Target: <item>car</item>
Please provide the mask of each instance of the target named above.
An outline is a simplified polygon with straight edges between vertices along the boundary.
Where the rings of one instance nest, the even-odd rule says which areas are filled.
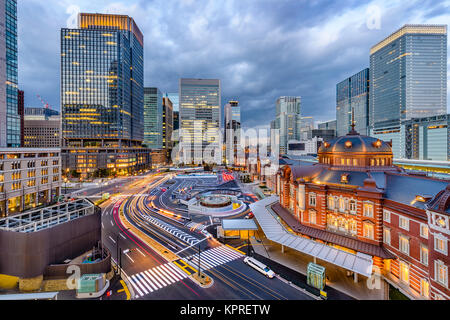
[[[250,257],[246,257],[244,260],[244,264],[245,263],[256,270],[265,275],[266,277],[271,279],[275,277],[275,273],[268,267],[262,263],[255,259]]]
[[[251,212],[244,218],[247,219],[253,219],[254,218],[254,214]]]

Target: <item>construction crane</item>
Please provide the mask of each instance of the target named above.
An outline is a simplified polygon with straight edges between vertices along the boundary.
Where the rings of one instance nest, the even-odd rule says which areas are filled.
[[[44,106],[45,109],[50,109],[50,105],[44,100],[43,99],[40,95],[37,95],[38,99],[41,101]]]

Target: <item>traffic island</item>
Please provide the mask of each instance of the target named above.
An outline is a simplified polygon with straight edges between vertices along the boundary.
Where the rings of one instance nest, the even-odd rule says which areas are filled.
[[[214,280],[210,277],[203,273],[200,274],[200,275],[197,273],[195,273],[191,275],[190,278],[192,280],[196,283],[201,287],[205,289],[208,288],[209,288],[214,284]]]

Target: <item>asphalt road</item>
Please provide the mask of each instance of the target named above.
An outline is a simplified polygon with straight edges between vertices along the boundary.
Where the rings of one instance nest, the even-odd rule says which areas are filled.
[[[162,299],[195,300],[240,299],[244,300],[311,299],[309,296],[277,278],[269,279],[262,274],[243,263],[244,255],[220,243],[214,239],[206,239],[204,235],[197,232],[192,232],[182,223],[176,222],[159,213],[158,209],[152,210],[149,199],[160,204],[159,199],[170,195],[160,191],[160,185],[164,178],[148,176],[133,182],[119,186],[117,191],[127,196],[126,198],[116,197],[105,204],[102,213],[102,236],[104,245],[110,250],[113,259],[117,260],[117,247],[121,249],[121,262],[122,268],[128,278],[137,299],[154,300]],[[136,227],[160,244],[174,252],[178,252],[183,261],[175,263],[167,261],[143,242],[132,234],[122,226],[118,218],[118,207],[124,203],[125,213],[128,219]],[[189,278],[189,274],[198,269],[199,246],[200,248],[200,269],[213,279],[214,283],[210,288],[202,288]],[[187,181],[175,184],[174,189],[182,184],[194,186],[194,181]],[[211,183],[199,182],[206,187]],[[251,196],[245,200],[251,201]]]

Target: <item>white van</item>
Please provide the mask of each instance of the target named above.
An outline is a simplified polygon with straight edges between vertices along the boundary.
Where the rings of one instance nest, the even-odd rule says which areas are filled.
[[[265,265],[251,257],[246,257],[243,262],[252,267],[263,274],[267,277],[272,279],[273,278],[275,277],[275,273],[269,268]]]

